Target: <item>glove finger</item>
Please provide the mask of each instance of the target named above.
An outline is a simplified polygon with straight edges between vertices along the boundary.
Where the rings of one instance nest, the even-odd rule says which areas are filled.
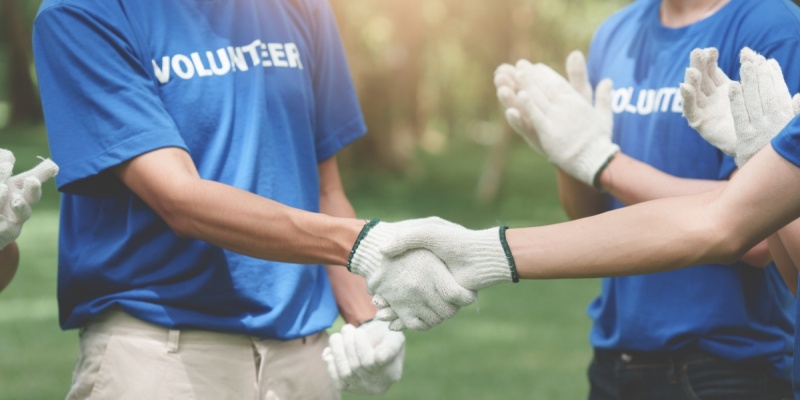
[[[0,162],[0,183],[6,183],[6,182],[10,177],[12,173],[13,167],[13,163],[6,162],[2,162],[1,164]]]
[[[378,308],[385,308],[390,306],[390,305],[386,299],[382,296],[379,294],[377,294],[373,296],[372,300],[372,304]]]
[[[395,331],[402,331],[407,329],[404,323],[401,319],[398,318],[390,323],[389,328],[390,330]]]
[[[516,91],[517,87],[517,84],[514,78],[514,72],[512,68],[512,71],[508,73],[496,74],[493,79],[493,82],[496,88],[507,87],[513,91]]]
[[[502,75],[509,76],[513,76],[515,71],[515,67],[512,65],[507,63],[503,63],[496,68],[494,72],[494,76]]]
[[[402,356],[404,354],[405,344],[405,337],[403,334],[396,332],[389,332],[379,345],[374,350],[375,364],[379,366],[385,365],[395,360],[398,356]]]
[[[767,60],[767,64],[772,79],[773,91],[776,95],[776,100],[780,102],[781,105],[791,103],[791,96],[779,63],[774,59]]]
[[[718,66],[718,60],[719,54],[717,48],[708,48],[706,51],[706,58],[705,73],[708,78],[708,82],[705,82],[708,87],[703,90],[707,90],[706,94],[711,94],[717,87],[728,84],[729,80],[727,76]]]
[[[15,158],[14,154],[10,151],[6,149],[0,149],[0,164],[8,163],[12,165],[12,167],[15,163]]]
[[[339,375],[334,359],[332,352],[330,347],[325,347],[323,351],[322,356],[334,387],[340,392],[343,388],[343,384]]]
[[[342,341],[347,362],[353,375],[355,376],[359,375],[360,370],[362,366],[356,349],[357,346],[355,333],[357,329],[352,324],[347,324],[342,327],[341,331]]]
[[[42,192],[41,183],[37,178],[29,177],[24,180],[21,192],[24,200],[30,205],[34,204],[40,200]]]
[[[760,97],[759,78],[756,65],[750,62],[742,64],[740,73],[741,77],[741,87],[745,104],[749,118],[751,119],[760,119],[764,114]]]
[[[551,103],[547,99],[540,91],[536,90],[529,91],[527,90],[523,90],[518,93],[518,100],[521,108],[525,110],[525,113],[528,117],[533,127],[537,131],[547,131],[546,125],[548,124],[547,113]]]
[[[748,63],[757,63],[762,62],[766,60],[764,57],[748,47],[744,47],[740,52],[740,64]]]
[[[373,340],[367,333],[365,329],[360,328],[354,331],[355,346],[354,349],[357,357],[362,368],[372,371],[376,365],[375,351],[373,347]]]
[[[4,208],[8,200],[10,191],[7,185],[0,183],[0,209]]]
[[[792,105],[794,114],[796,115],[800,114],[800,93],[796,93],[792,98]],[[1,205],[3,203],[1,202],[0,202]]]
[[[592,89],[589,82],[588,77],[585,58],[582,52],[578,50],[573,50],[568,56],[566,60],[566,69],[568,80],[572,87],[586,100],[591,103],[592,101]]]
[[[496,90],[497,97],[502,106],[506,109],[516,107],[517,103],[517,98],[516,94],[510,87],[506,86],[501,86]]]
[[[691,126],[695,128],[699,121],[694,120],[697,113],[696,91],[694,86],[682,82],[679,86],[682,99],[682,109],[683,115],[688,121]]]
[[[12,178],[16,181],[21,182],[30,177],[36,178],[38,180],[42,183],[56,176],[60,168],[50,159],[45,159],[33,168],[17,175]]]
[[[415,310],[414,316],[409,315],[407,318],[402,315],[395,321],[391,322],[389,326],[390,330],[397,330],[406,329],[418,331],[428,331],[431,327],[427,322],[423,321],[420,317],[416,316],[420,313],[426,313],[430,311],[421,310],[419,311]],[[399,329],[395,329],[398,327],[403,327]],[[399,320],[402,323],[398,323]]]
[[[10,200],[11,209],[13,213],[16,218],[16,223],[23,223],[29,219],[32,214],[31,207],[25,201],[21,193],[12,193]]]
[[[737,133],[742,131],[745,126],[749,123],[749,119],[748,110],[745,101],[742,86],[739,82],[732,82],[729,88],[729,98],[735,127]]]
[[[447,319],[456,313],[458,308],[473,304],[477,299],[477,293],[471,290],[465,288],[458,284],[452,277],[448,277],[450,282],[442,282],[437,285],[437,290],[446,303],[443,305],[443,309],[449,311],[452,306],[458,307],[451,313],[447,313]],[[443,316],[446,314],[439,314]]]
[[[329,339],[329,346],[331,350],[333,361],[340,379],[345,385],[352,375],[352,371],[350,367],[344,345],[343,338],[341,333],[334,333]]]
[[[396,320],[398,317],[397,313],[392,309],[387,307],[388,308],[382,308],[378,309],[375,315],[375,319],[381,321],[390,322]]]
[[[600,81],[597,86],[595,92],[594,107],[597,112],[604,120],[607,125],[605,126],[613,126],[613,114],[611,106],[612,102],[612,96],[613,82],[607,78]],[[609,129],[608,133],[610,138],[611,131]]]

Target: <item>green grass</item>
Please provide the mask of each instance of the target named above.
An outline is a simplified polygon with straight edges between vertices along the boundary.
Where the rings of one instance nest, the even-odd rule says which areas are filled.
[[[591,351],[587,340],[590,323],[585,314],[586,305],[598,291],[597,280],[563,280],[501,285],[481,292],[478,302],[430,332],[408,332],[404,378],[390,389],[384,399],[585,399],[588,388],[585,375]],[[565,220],[556,198],[552,167],[519,142],[511,154],[500,197],[496,204],[483,205],[474,200],[474,190],[487,150],[470,142],[451,144],[445,153],[437,156],[418,154],[416,167],[412,173],[394,175],[351,168],[343,170],[343,178],[349,195],[360,216],[366,218],[377,217],[388,221],[436,215],[453,220],[471,228],[486,228],[502,222],[514,227],[545,224]],[[61,332],[58,327],[55,293],[58,217],[58,196],[50,181],[45,187],[44,199],[36,207],[19,240],[22,258],[17,277],[0,296],[0,399],[59,399],[66,395],[77,352],[77,335],[75,331]],[[49,154],[41,125],[21,128],[0,130],[3,145],[17,154],[17,173],[38,163],[36,156]]]

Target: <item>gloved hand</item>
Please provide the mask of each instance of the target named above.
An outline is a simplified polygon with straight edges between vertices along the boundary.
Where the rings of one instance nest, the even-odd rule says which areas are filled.
[[[350,271],[365,277],[368,289],[371,294],[379,294],[391,307],[398,319],[389,326],[393,330],[407,329],[418,330],[427,330],[453,316],[462,307],[472,303],[478,298],[475,293],[459,285],[439,258],[430,252],[419,249],[407,248],[402,253],[386,254],[383,244],[395,241],[408,225],[403,223],[387,223],[374,220],[365,226],[354,246],[347,266]]]
[[[393,224],[398,233],[382,242],[380,250],[390,256],[400,255],[411,249],[422,248],[430,251],[443,261],[458,284],[468,289],[477,291],[499,283],[518,281],[512,256],[505,243],[505,227],[498,227],[477,231],[468,229],[437,217],[404,221]],[[394,324],[402,324],[396,320],[398,312],[394,306],[389,307],[383,296],[375,295],[372,302],[379,308],[375,318],[379,320],[390,321]]]
[[[543,64],[531,64],[524,60],[517,63],[515,80],[520,90],[517,94],[516,103],[524,119],[529,121],[538,140],[544,153],[551,162],[575,178],[591,186],[595,186],[597,176],[619,150],[618,146],[611,142],[611,114],[610,103],[611,80],[604,80],[598,85],[595,108],[589,103],[573,86],[557,73]]]
[[[14,155],[8,150],[0,149],[0,250],[15,241],[20,234],[23,225],[30,217],[32,213],[31,206],[40,200],[41,194],[41,183],[57,175],[58,170],[57,164],[48,159],[44,160],[34,168],[15,176],[11,176],[15,160]]]
[[[743,136],[744,132],[739,132],[734,120],[734,115],[739,112],[745,112],[736,116],[747,115],[743,103],[734,111],[730,94],[733,86],[741,84],[731,81],[717,65],[718,53],[715,48],[694,49],[690,56],[690,67],[686,70],[684,82],[680,86],[683,103],[683,113],[690,125],[698,131],[703,138],[726,154],[733,156],[738,167],[744,165],[753,154],[765,146],[778,131],[772,132],[762,131],[760,136],[750,132]],[[780,110],[784,112],[791,108],[793,115],[800,112],[800,95],[796,95],[794,99],[789,98],[788,91],[779,66],[774,60],[769,61],[749,48],[743,48],[740,54],[742,82],[757,91],[762,85],[767,91],[760,94],[783,104]],[[756,74],[774,83],[769,84],[765,81],[760,85]],[[780,98],[774,97],[781,93]]]
[[[728,94],[731,81],[728,77],[717,65],[718,57],[717,48],[693,49],[690,55],[690,67],[686,69],[684,82],[679,86],[683,100],[683,114],[691,127],[698,131],[705,140],[728,155],[735,156],[736,152],[736,134]]]
[[[322,355],[334,384],[339,390],[358,395],[377,395],[385,393],[392,384],[400,380],[402,375],[405,347],[405,338],[402,333],[390,331],[387,322],[377,321],[371,321],[357,327],[348,324],[343,327],[340,333],[335,333],[330,337],[329,346],[324,349]]]
[[[496,93],[499,101],[504,108],[504,114],[507,121],[514,131],[518,134],[538,153],[546,156],[542,148],[538,137],[530,120],[528,120],[526,115],[520,113],[521,105],[518,100],[517,93],[520,89],[517,84],[516,79],[516,71],[515,67],[509,64],[502,64],[496,70],[494,74],[494,83],[496,87]]]
[[[793,101],[786,84],[779,64],[773,59],[767,60],[746,47],[741,53],[741,83],[732,81],[729,91],[730,104],[736,133],[736,159],[737,165],[742,165],[761,149],[791,121],[795,115],[794,105],[797,104],[797,98]]]

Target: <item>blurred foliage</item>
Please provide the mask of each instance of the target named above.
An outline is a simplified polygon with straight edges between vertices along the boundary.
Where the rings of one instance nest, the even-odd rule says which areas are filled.
[[[354,146],[347,159],[393,169],[407,169],[416,148],[438,154],[452,139],[467,138],[489,145],[496,140],[504,128],[495,96],[492,80],[494,69],[502,63],[524,58],[552,65],[563,72],[563,61],[570,50],[587,48],[594,30],[604,18],[628,2],[623,0],[595,1],[581,0],[498,0],[491,2],[469,2],[454,0],[409,1],[405,0],[332,0],[370,134]]]

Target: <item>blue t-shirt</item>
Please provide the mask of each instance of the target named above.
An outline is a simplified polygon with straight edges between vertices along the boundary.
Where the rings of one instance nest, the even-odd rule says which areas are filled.
[[[178,238],[158,215],[116,179],[108,169],[149,151],[167,147],[186,149],[203,179],[225,183],[296,208],[316,212],[319,207],[318,164],[366,132],[331,8],[326,0],[44,0],[34,23],[34,50],[52,156],[61,167],[56,186],[63,192],[60,229],[58,294],[62,329],[75,328],[109,307],[118,307],[141,319],[167,327],[204,329],[289,340],[328,328],[338,313],[326,272],[321,265],[293,265],[255,259],[196,240]]]
[[[772,140],[771,145],[778,154],[796,166],[800,168],[800,117],[796,117]],[[795,399],[800,400],[800,357],[795,357],[794,360],[792,379]],[[795,338],[795,354],[800,354],[800,340],[796,337],[800,332],[796,331]],[[798,308],[796,315],[796,321],[800,320],[800,308]],[[798,291],[800,291],[800,282],[798,285]]]
[[[739,52],[745,45],[768,57],[777,59],[783,67],[792,93],[800,90],[800,12],[791,2],[782,0],[733,0],[707,19],[679,29],[666,28],[659,21],[659,0],[639,0],[609,18],[597,31],[591,45],[588,63],[590,78],[594,84],[607,77],[613,80],[614,141],[620,145],[622,152],[671,175],[685,178],[715,180],[727,179],[735,168],[734,161],[706,142],[683,118],[679,84],[683,81],[691,50],[697,48],[716,47],[720,52],[719,67],[732,79],[739,79]],[[787,377],[791,361],[793,300],[774,267],[764,269],[735,265],[703,265],[665,273],[602,279],[601,295],[589,306],[588,312],[594,321],[590,341],[595,348],[643,351],[671,351],[693,346],[730,360],[765,360],[775,365],[775,375]],[[623,207],[619,201],[610,199],[610,208]]]

